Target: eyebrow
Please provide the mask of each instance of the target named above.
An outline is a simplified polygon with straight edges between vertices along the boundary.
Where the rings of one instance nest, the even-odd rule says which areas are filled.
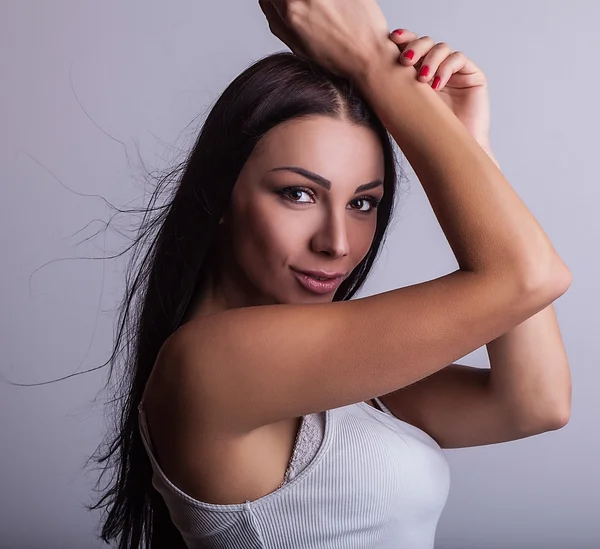
[[[272,169],[268,171],[288,171],[296,173],[309,179],[316,183],[327,190],[331,190],[331,181],[315,173],[300,167],[290,166],[285,166]],[[384,184],[381,180],[378,179],[362,185],[356,188],[355,193],[375,188]]]

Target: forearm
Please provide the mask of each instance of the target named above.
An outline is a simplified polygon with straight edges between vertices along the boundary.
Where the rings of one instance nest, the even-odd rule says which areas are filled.
[[[500,169],[500,166],[497,160],[492,151],[488,140],[477,140],[477,141],[481,147],[486,153],[491,160],[493,161],[496,166]]]
[[[415,68],[398,65],[396,56],[386,53],[371,65],[368,71],[356,80],[358,87],[396,141],[415,171],[424,189],[461,269],[499,274],[518,273],[530,280],[547,280],[551,270],[562,263],[545,233],[498,168],[431,88],[417,81]]]

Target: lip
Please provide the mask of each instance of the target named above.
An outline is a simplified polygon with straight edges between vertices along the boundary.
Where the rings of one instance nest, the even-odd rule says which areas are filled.
[[[321,295],[330,293],[338,288],[343,279],[343,275],[338,276],[329,280],[324,281],[320,281],[302,272],[292,269],[296,278],[302,286],[305,289],[314,293]]]
[[[330,278],[332,279],[342,277],[347,273],[341,272],[331,272],[307,270],[300,270],[292,268],[294,271],[314,277],[326,278]]]

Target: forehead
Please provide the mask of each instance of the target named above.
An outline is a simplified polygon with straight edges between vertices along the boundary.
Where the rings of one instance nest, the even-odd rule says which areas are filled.
[[[352,179],[348,184],[360,184],[376,178],[383,178],[384,162],[382,146],[376,134],[372,129],[343,120],[326,116],[312,116],[285,122],[271,129],[259,142],[253,153],[252,163],[256,169],[265,172],[275,167],[284,165],[299,166],[318,173],[334,182],[341,177],[345,180]]]

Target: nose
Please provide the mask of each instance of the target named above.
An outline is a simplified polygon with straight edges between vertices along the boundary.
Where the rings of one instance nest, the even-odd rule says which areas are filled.
[[[328,215],[321,226],[316,232],[312,240],[312,247],[315,252],[322,253],[326,253],[333,258],[342,258],[350,253],[346,224],[345,215]]]

